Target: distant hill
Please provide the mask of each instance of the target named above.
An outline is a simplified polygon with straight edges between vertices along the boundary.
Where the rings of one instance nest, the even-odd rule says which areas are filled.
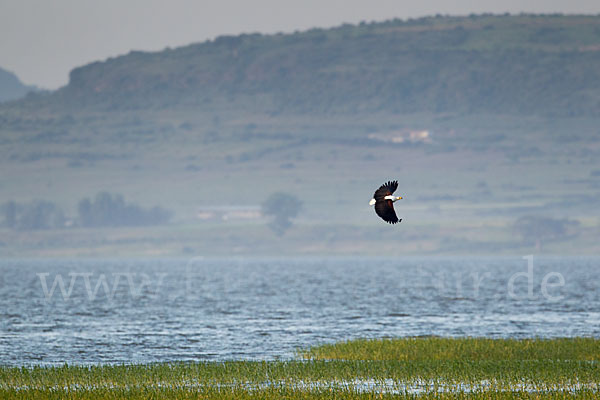
[[[329,113],[354,114],[363,112],[416,113],[441,113],[445,112],[567,116],[600,114],[600,16],[481,15],[468,17],[439,17],[346,25],[330,29],[316,29],[291,34],[222,36],[210,41],[158,52],[137,52],[76,68],[71,72],[69,84],[43,100],[55,106],[71,106],[105,109],[173,108],[190,107],[206,109],[249,108],[270,113]]]
[[[7,256],[139,255],[282,254],[359,254],[398,255],[431,253],[532,254],[540,251],[558,254],[598,254],[600,186],[600,16],[481,15],[466,17],[437,17],[343,26],[288,34],[230,36],[161,52],[136,52],[73,69],[67,87],[0,104],[0,252]],[[167,225],[131,227],[76,224],[82,212],[80,200],[102,192],[118,193],[146,210],[157,205],[174,213]],[[303,202],[303,210],[284,237],[275,236],[258,210],[271,193],[287,192]],[[367,205],[375,188],[389,179],[401,181],[398,193],[404,197],[396,209],[403,221],[400,226],[386,226]],[[58,223],[48,223],[29,235],[15,228],[22,217],[35,222],[39,216],[30,210],[56,217]]]
[[[1,68],[0,69],[0,102],[17,99],[22,97],[26,94],[31,91],[38,90],[33,86],[29,86],[22,83],[15,74]]]

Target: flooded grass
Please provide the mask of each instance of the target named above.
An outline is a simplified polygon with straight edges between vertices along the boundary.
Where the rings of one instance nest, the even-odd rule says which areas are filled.
[[[440,393],[410,394],[380,393],[364,393],[343,389],[311,390],[313,391],[298,390],[287,388],[270,388],[254,391],[249,391],[244,388],[237,388],[224,390],[214,389],[139,388],[141,389],[105,389],[73,391],[57,390],[34,390],[26,392],[10,390],[0,390],[0,397],[7,400],[16,399],[43,399],[58,400],[71,399],[75,400],[96,399],[198,399],[202,398],[213,399],[335,399],[390,399],[407,398],[452,400],[457,399],[560,399],[566,398],[579,399],[588,399],[597,398],[597,392],[589,391],[584,391],[568,395],[562,392],[541,393],[515,392]]]
[[[95,398],[234,398],[239,399],[270,398],[376,398],[407,397],[455,399],[466,398],[561,398],[565,397],[590,398],[599,395],[600,370],[599,359],[600,340],[593,339],[511,340],[481,339],[409,338],[384,340],[361,340],[314,347],[298,353],[300,359],[285,361],[244,361],[86,366],[35,367],[24,368],[0,367],[0,398],[90,399]]]
[[[600,340],[592,338],[525,339],[454,338],[425,337],[421,338],[379,339],[372,340],[362,339],[339,343],[319,345],[298,353],[305,359],[382,360],[421,361],[439,360],[452,361],[475,361],[479,360],[490,361],[531,360],[564,360],[581,361],[600,360]]]

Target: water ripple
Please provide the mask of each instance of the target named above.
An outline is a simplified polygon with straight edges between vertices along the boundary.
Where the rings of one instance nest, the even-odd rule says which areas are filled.
[[[291,358],[297,348],[362,337],[419,336],[434,335],[446,336],[531,337],[600,336],[600,300],[597,275],[600,258],[536,258],[530,273],[526,259],[516,258],[407,258],[398,260],[374,258],[219,259],[165,260],[0,260],[0,364],[11,365],[81,363],[119,363],[188,360],[261,359]]]

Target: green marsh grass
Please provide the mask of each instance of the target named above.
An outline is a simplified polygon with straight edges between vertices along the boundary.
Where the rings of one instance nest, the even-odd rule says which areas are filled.
[[[241,361],[120,365],[35,367],[0,367],[0,398],[89,399],[128,398],[238,398],[243,399],[266,398],[389,398],[394,396],[455,399],[466,398],[561,398],[567,395],[579,398],[590,398],[599,395],[600,369],[600,340],[593,339],[511,340],[466,338],[457,339],[439,338],[409,338],[405,339],[361,340],[313,347],[298,352],[298,359],[283,361]]]
[[[380,339],[371,340],[363,339],[317,346],[299,352],[300,356],[309,359],[377,360],[422,361],[438,360],[475,361],[479,360],[490,361],[531,360],[561,360],[584,361],[600,360],[600,340],[588,338],[528,339],[453,338],[427,337],[420,338]]]
[[[244,388],[237,388],[224,390],[214,389],[198,389],[143,388],[139,389],[109,389],[70,391],[60,390],[34,390],[25,392],[12,390],[0,390],[0,398],[8,400],[17,399],[79,400],[96,399],[127,399],[131,400],[164,399],[227,399],[252,400],[257,399],[273,400],[278,399],[316,399],[396,399],[400,398],[429,400],[434,399],[449,400],[472,399],[476,400],[493,399],[592,399],[597,398],[597,392],[586,390],[577,393],[569,394],[561,392],[538,393],[518,392],[507,392],[443,393],[406,394],[384,393],[362,393],[343,389],[303,391],[286,388],[265,389],[250,391]]]

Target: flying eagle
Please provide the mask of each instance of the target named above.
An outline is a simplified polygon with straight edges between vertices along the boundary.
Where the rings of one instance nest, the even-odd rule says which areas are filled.
[[[376,214],[389,224],[395,224],[402,221],[402,219],[398,219],[392,204],[403,197],[397,197],[392,195],[398,186],[398,181],[389,181],[381,186],[375,192],[373,198],[369,203],[369,205],[374,205]]]

